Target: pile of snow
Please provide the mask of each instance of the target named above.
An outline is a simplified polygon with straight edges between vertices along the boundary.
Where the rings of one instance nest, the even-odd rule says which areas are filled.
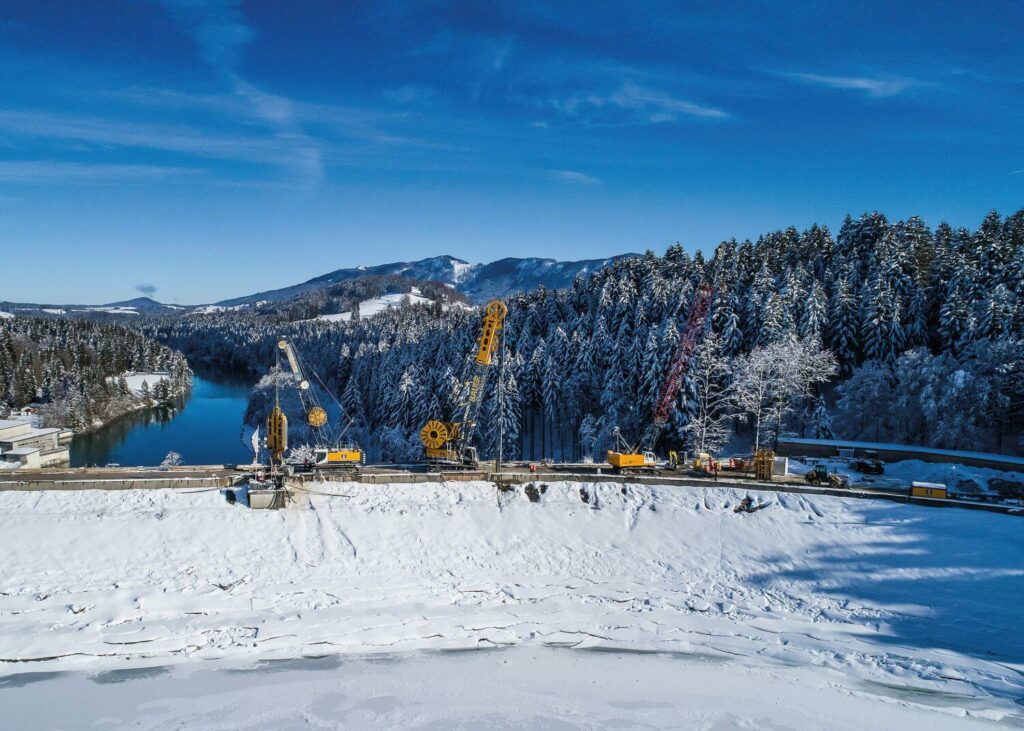
[[[552,483],[531,498],[522,487],[501,493],[490,483],[388,485],[314,484],[306,503],[281,511],[257,511],[227,504],[216,491],[0,492],[0,547],[6,562],[0,581],[0,674],[42,670],[123,668],[126,662],[164,664],[211,658],[240,662],[338,654],[520,646],[665,653],[705,660],[751,693],[751,673],[795,698],[818,698],[822,690],[887,700],[932,710],[918,725],[944,714],[1024,721],[1017,700],[1024,695],[1024,638],[1019,631],[1019,608],[1024,600],[1024,545],[1019,518],[988,513],[799,494],[754,493],[767,507],[753,514],[733,512],[745,492],[726,488],[689,489],[608,484]],[[617,665],[602,666],[615,678]]]
[[[410,293],[387,294],[382,296],[361,301],[359,305],[360,318],[369,318],[387,309],[401,306],[406,300],[410,304],[431,303],[431,299],[422,295],[419,288],[413,287]],[[341,313],[320,315],[318,319],[334,322],[349,321],[352,315],[351,311]]]
[[[829,470],[846,476],[852,486],[888,488],[908,488],[912,482],[938,483],[947,486],[951,492],[996,494],[995,490],[989,487],[989,480],[999,480],[1024,484],[1024,473],[998,470],[953,463],[934,463],[917,460],[907,460],[885,463],[883,475],[864,474],[854,469],[848,459],[834,459],[808,460],[806,464],[790,458],[789,469],[791,474],[802,475],[809,471],[815,463],[825,464]],[[972,483],[977,489],[967,489]]]
[[[8,319],[13,318],[16,316],[12,313],[4,311],[0,311],[0,319]]]
[[[886,465],[885,476],[908,483],[912,481],[920,481],[944,484],[952,490],[956,490],[959,484],[972,482],[979,487],[981,492],[996,492],[988,488],[989,481],[995,479],[1020,482],[1024,487],[1024,474],[959,464],[939,463],[930,463],[917,460],[907,460]]]

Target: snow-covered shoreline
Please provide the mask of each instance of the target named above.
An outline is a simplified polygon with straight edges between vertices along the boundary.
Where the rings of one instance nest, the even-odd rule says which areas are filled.
[[[520,490],[501,494],[489,483],[393,485],[337,483],[319,486],[307,504],[272,513],[227,505],[218,493],[171,491],[0,493],[1,544],[7,563],[0,586],[0,675],[53,670],[105,671],[142,664],[189,667],[197,660],[237,663],[335,654],[352,655],[496,647],[555,647],[696,655],[783,677],[794,667],[813,670],[829,686],[872,696],[871,687],[942,697],[941,713],[1021,721],[1024,656],[1017,611],[1024,597],[1024,546],[1017,517],[790,493],[769,496],[770,505],[754,514],[732,512],[745,492],[726,488],[693,490],[605,484],[552,483],[536,504]]]

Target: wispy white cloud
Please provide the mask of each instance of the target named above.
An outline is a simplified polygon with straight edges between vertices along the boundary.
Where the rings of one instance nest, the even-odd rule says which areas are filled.
[[[556,179],[567,182],[585,185],[593,185],[601,183],[601,179],[577,171],[569,170],[554,170],[550,171],[550,175]]]
[[[288,98],[265,91],[244,77],[238,70],[243,49],[257,35],[242,17],[239,0],[162,0],[162,4],[194,38],[203,60],[229,83],[235,95],[247,102],[258,117],[273,127],[279,140],[292,146],[294,152],[289,165],[298,177],[308,184],[315,184],[323,178],[322,152],[319,143],[303,130],[296,119],[293,102]]]
[[[567,114],[576,115],[588,110],[603,109],[616,109],[630,113],[635,121],[654,124],[678,121],[683,117],[711,120],[724,120],[730,118],[731,114],[721,109],[680,98],[668,92],[627,81],[611,92],[599,93],[578,94],[556,103],[556,107]]]
[[[1024,169],[1019,169],[1021,170],[1016,170],[1009,173],[1007,174],[1011,175],[1015,175],[1024,174]]]
[[[85,181],[119,181],[129,179],[141,180],[188,176],[203,173],[200,169],[163,166],[135,165],[94,164],[40,160],[28,161],[0,161],[0,181],[24,183],[45,182],[45,183]]]
[[[171,125],[129,122],[93,117],[82,117],[57,113],[0,109],[0,132],[27,137],[84,143],[96,146],[136,147],[180,153],[207,158],[277,164],[289,164],[292,151],[292,145],[282,145],[278,138],[211,133],[202,129],[183,125]]]
[[[814,73],[792,72],[772,72],[777,75],[804,84],[841,90],[861,92],[869,96],[879,98],[896,96],[911,88],[922,85],[920,81],[901,77],[889,77],[885,78],[861,76],[827,75]]]

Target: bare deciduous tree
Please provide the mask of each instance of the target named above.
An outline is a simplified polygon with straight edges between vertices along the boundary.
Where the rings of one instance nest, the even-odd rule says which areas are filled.
[[[799,339],[788,337],[755,349],[734,359],[734,393],[737,407],[754,422],[754,453],[759,450],[764,437],[777,437],[785,418],[797,404],[813,395],[814,384],[827,381],[837,372],[836,358],[814,338]]]

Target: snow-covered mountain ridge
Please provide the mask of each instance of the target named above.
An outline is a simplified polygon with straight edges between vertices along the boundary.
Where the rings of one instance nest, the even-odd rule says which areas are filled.
[[[529,290],[542,285],[550,289],[569,287],[577,276],[595,271],[620,259],[638,256],[632,253],[605,259],[566,261],[543,258],[507,258],[484,264],[475,264],[447,255],[438,256],[410,262],[397,262],[373,266],[361,266],[336,270],[295,285],[216,302],[219,306],[233,306],[261,301],[280,301],[332,284],[362,277],[395,275],[417,280],[437,282],[446,284],[469,296],[471,300],[478,303],[494,297],[502,297]]]

